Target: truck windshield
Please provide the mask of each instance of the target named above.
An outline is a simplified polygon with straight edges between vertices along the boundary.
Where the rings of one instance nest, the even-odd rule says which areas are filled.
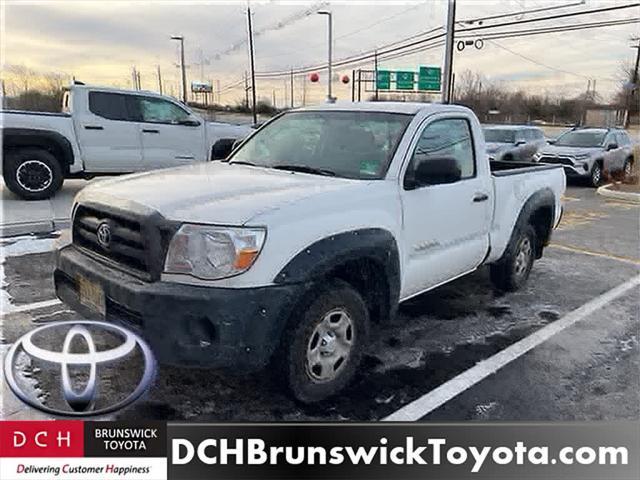
[[[507,129],[487,128],[483,129],[486,142],[497,143],[515,143],[515,131]]]
[[[562,135],[556,140],[555,145],[577,147],[597,147],[602,145],[607,131],[585,131],[573,130]]]
[[[301,111],[286,113],[263,128],[247,141],[230,159],[231,164],[236,163],[288,170],[358,179],[380,179],[384,177],[397,146],[407,126],[412,119],[412,115],[391,113],[354,111]]]

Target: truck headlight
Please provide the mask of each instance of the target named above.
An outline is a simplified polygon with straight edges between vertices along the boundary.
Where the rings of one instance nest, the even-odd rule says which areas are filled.
[[[248,270],[255,261],[261,251],[267,233],[264,228],[223,227],[189,224],[184,224],[173,237],[170,243],[165,262],[164,273],[173,273],[188,274],[198,278],[210,280],[219,279],[236,275]]]

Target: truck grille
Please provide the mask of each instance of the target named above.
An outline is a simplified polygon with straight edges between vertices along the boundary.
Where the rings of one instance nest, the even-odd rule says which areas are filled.
[[[151,281],[152,269],[149,260],[144,234],[139,221],[133,219],[81,205],[78,205],[73,222],[73,243],[113,262],[141,278]]]
[[[545,156],[541,156],[539,159],[540,164],[541,163],[554,164],[560,164],[570,166],[574,166],[574,164],[572,160],[568,158],[564,157]]]

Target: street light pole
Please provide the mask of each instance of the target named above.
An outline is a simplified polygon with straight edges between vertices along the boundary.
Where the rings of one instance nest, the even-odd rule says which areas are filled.
[[[252,24],[251,11],[250,7],[247,7],[247,27],[250,62],[251,85],[252,97],[252,113],[253,121],[254,125],[257,124],[256,87],[255,78],[255,67],[254,50],[253,31]]]
[[[447,28],[446,33],[444,69],[442,91],[442,103],[450,103],[452,94],[451,89],[452,82],[453,64],[454,33],[455,23],[455,12],[456,4],[455,0],[448,0]]]
[[[328,18],[328,68],[327,91],[327,97],[326,101],[329,103],[333,103],[335,100],[332,95],[332,42],[333,44],[332,35],[332,12],[325,10],[321,10],[316,13],[322,15],[326,15]]]
[[[186,70],[184,54],[184,36],[180,35],[171,36],[171,40],[176,40],[180,42],[180,58],[181,78],[182,100],[183,104],[187,104],[187,93]]]

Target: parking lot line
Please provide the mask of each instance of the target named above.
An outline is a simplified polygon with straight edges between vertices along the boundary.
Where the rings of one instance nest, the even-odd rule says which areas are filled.
[[[416,421],[452,399],[534,348],[558,333],[580,321],[607,304],[640,284],[640,274],[620,285],[591,300],[558,320],[540,329],[496,354],[481,362],[419,398],[401,408],[381,421]]]
[[[7,309],[7,305],[3,305],[2,310],[2,317],[9,314],[25,312],[49,307],[58,305],[62,303],[59,299],[53,299],[49,300],[20,305],[15,305],[9,304]]]
[[[635,265],[640,265],[640,260],[629,257],[622,256],[618,255],[595,251],[574,246],[553,243],[548,246],[554,248],[555,248],[571,252],[614,260]]]

